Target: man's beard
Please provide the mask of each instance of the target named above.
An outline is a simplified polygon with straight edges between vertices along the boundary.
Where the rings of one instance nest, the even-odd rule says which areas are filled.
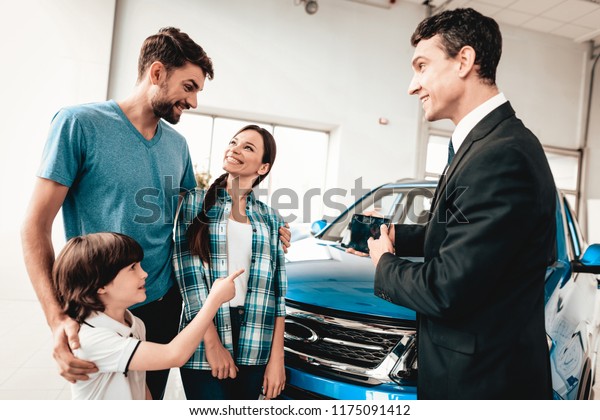
[[[174,108],[176,103],[170,103],[166,101],[157,100],[153,100],[152,105],[153,111],[156,116],[163,119],[172,124],[178,124],[180,117],[180,115],[176,114]]]
[[[176,124],[179,122],[181,114],[177,114],[175,111],[176,102],[171,103],[162,99],[162,95],[158,94],[155,98],[152,99],[151,103],[154,114],[158,117],[163,119],[172,124]]]

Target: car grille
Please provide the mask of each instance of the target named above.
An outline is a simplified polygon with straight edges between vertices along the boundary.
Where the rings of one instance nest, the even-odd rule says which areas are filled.
[[[375,333],[318,322],[305,317],[289,316],[286,319],[286,326],[287,338],[285,342],[287,347],[321,358],[347,363],[366,368],[374,368],[380,364],[401,337]],[[290,335],[299,336],[302,332],[302,328],[310,328],[319,338],[312,342],[304,340],[303,341],[289,339]]]
[[[371,372],[375,371],[390,354],[396,345],[404,338],[411,338],[414,334],[414,328],[399,328],[375,322],[358,321],[340,317],[320,314],[313,310],[309,311],[287,306],[285,334],[285,346],[288,360],[297,365],[303,363],[322,367],[366,380],[372,379]],[[386,367],[384,377],[389,381],[387,375],[390,367]]]

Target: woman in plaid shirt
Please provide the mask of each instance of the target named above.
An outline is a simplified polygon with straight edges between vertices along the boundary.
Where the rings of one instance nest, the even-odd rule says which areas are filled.
[[[181,369],[182,382],[188,399],[256,399],[262,394],[268,399],[277,397],[285,386],[284,346],[285,295],[287,282],[284,261],[284,251],[279,240],[279,230],[284,224],[282,218],[271,208],[255,198],[252,188],[268,175],[275,160],[276,146],[272,134],[254,124],[243,128],[233,137],[224,153],[223,167],[226,172],[213,183],[207,191],[196,189],[189,192],[184,198],[179,212],[175,234],[174,269],[184,304],[180,328],[184,328],[194,317],[205,301],[213,281],[239,268],[245,268],[244,274],[236,279],[236,298],[220,307],[215,318],[215,325],[210,327],[198,349]]]

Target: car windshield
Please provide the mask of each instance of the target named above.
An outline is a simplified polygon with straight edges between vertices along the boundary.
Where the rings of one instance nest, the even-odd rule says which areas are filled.
[[[320,237],[325,240],[340,241],[343,246],[348,244],[350,234],[349,225],[354,214],[370,214],[374,216],[387,217],[395,224],[423,224],[427,221],[435,186],[410,186],[385,186],[371,192],[358,201],[339,217],[333,221],[331,226]]]

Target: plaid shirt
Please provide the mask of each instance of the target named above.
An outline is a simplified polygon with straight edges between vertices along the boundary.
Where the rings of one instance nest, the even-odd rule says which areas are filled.
[[[242,365],[265,365],[269,359],[276,316],[285,317],[285,297],[287,285],[284,252],[280,243],[278,230],[284,223],[282,219],[274,210],[255,198],[252,191],[247,198],[246,213],[252,226],[252,255],[251,264],[248,274],[248,289],[245,301],[245,317],[240,330],[239,347],[236,363]],[[214,279],[228,276],[227,245],[227,223],[232,207],[232,199],[224,189],[219,189],[216,203],[208,212],[210,237],[211,263],[210,269],[204,265],[198,256],[190,254],[186,232],[195,217],[201,210],[205,194],[204,190],[196,189],[189,192],[183,199],[175,229],[175,243],[173,261],[176,278],[183,298],[184,306],[180,324],[180,331],[190,322],[200,309],[207,296]],[[233,355],[232,332],[228,302],[219,308],[215,318],[215,322],[222,344]],[[204,341],[201,343],[184,367],[194,369],[211,369],[205,357]]]

